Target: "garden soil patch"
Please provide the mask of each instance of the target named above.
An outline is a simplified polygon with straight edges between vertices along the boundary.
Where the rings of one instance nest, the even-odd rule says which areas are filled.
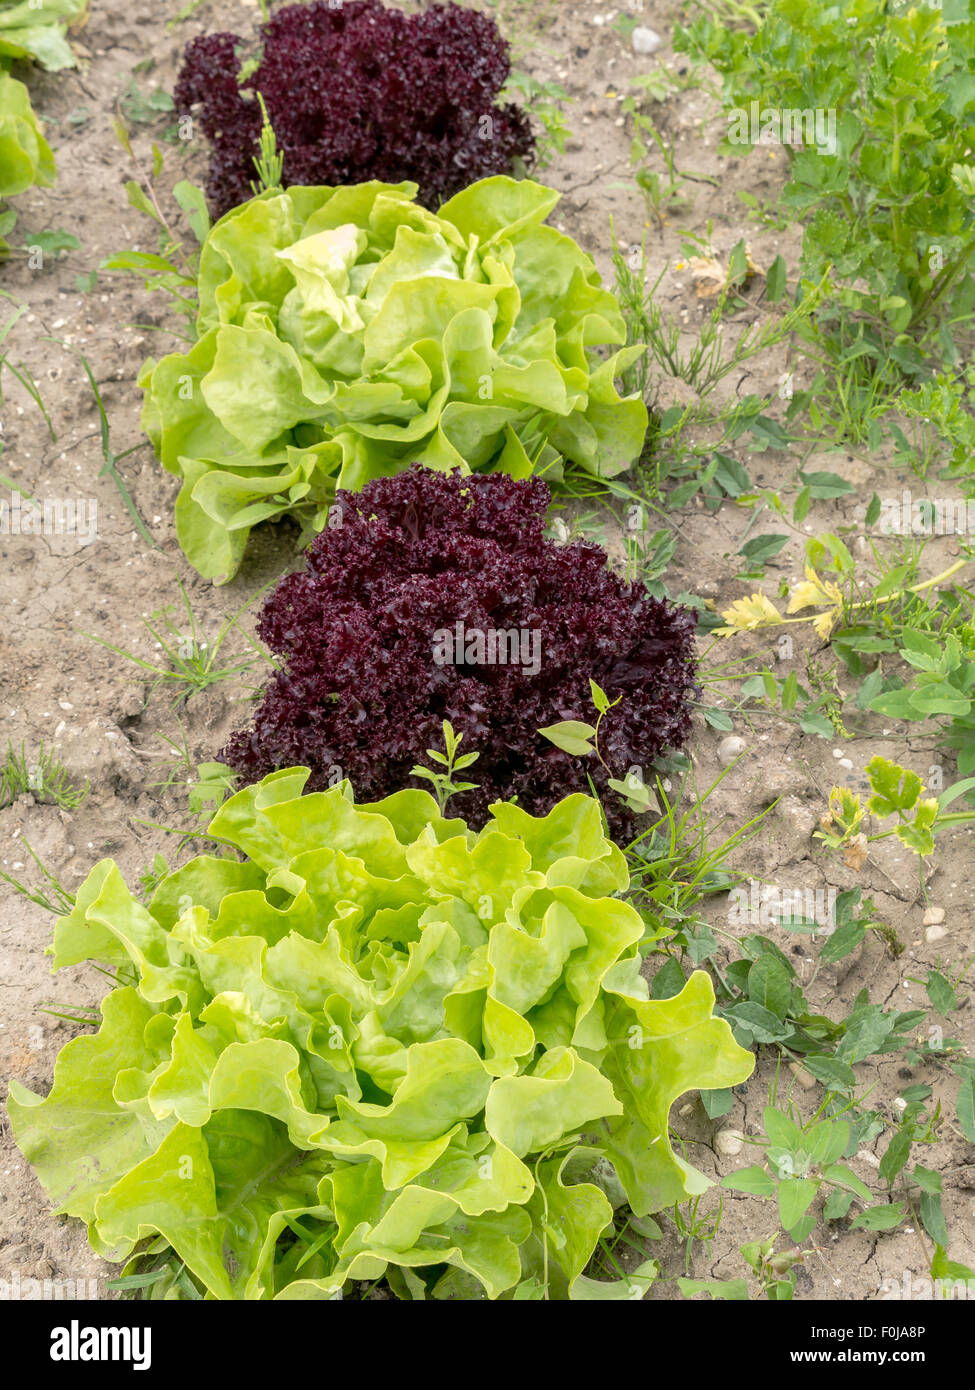
[[[171,522],[177,482],[158,467],[140,429],[137,375],[146,356],[172,350],[173,316],[132,281],[105,273],[84,293],[75,280],[120,248],[156,249],[153,228],[127,204],[123,183],[138,174],[112,133],[116,104],[131,86],[172,90],[183,44],[197,33],[241,29],[260,19],[256,3],[203,5],[191,19],[166,28],[175,5],[97,2],[79,41],[80,71],[30,77],[32,98],[56,153],[57,184],[20,197],[18,235],[63,226],[82,246],[33,271],[22,256],[3,266],[3,291],[28,309],[5,343],[12,362],[26,364],[38,383],[56,439],[26,392],[6,374],[1,412],[4,474],[37,499],[87,499],[97,502],[97,534],[86,544],[77,536],[2,535],[5,620],[0,649],[0,740],[55,749],[74,778],[91,782],[87,800],[71,813],[24,795],[0,813],[0,869],[39,882],[23,842],[73,891],[98,859],[112,856],[131,885],[159,852],[174,862],[192,852],[162,826],[185,828],[189,765],[214,758],[232,730],[246,722],[266,665],[196,697],[180,710],[131,663],[94,639],[158,660],[142,619],[179,600],[180,579],[206,636],[297,560],[292,526],[261,528],[234,583],[217,589],[199,579],[181,557]],[[878,751],[927,777],[938,760],[935,741],[871,714],[833,741],[805,734],[772,714],[735,722],[745,752],[706,802],[712,837],[721,839],[774,803],[755,838],[736,852],[733,867],[783,889],[839,890],[861,884],[907,949],[895,961],[874,932],[852,958],[814,970],[807,942],[773,927],[730,925],[727,897],[711,899],[709,919],[727,933],[763,930],[790,954],[814,1009],[837,1017],[863,988],[885,1007],[925,1005],[923,979],[931,966],[953,975],[975,954],[971,830],[943,837],[928,869],[927,902],[944,909],[944,935],[929,941],[913,858],[894,839],[877,848],[858,875],[819,850],[811,837],[835,780],[865,788],[864,765]],[[690,173],[692,206],[661,228],[647,225],[643,201],[628,180],[630,131],[619,109],[628,80],[659,60],[679,72],[684,61],[669,48],[675,12],[646,5],[637,17],[663,34],[665,46],[651,58],[636,55],[601,5],[561,0],[554,22],[515,56],[536,78],[560,82],[571,95],[569,148],[541,176],[565,195],[551,219],[588,250],[612,285],[610,222],[627,250],[647,238],[651,280],[666,267],[657,297],[693,338],[711,307],[695,293],[682,253],[681,230],[707,231],[721,256],[745,235],[756,266],[798,259],[799,231],[776,232],[747,221],[739,190],[774,204],[785,166],[765,149],[740,162],[718,156],[718,108],[700,89],[675,93],[653,113],[660,129],[674,140],[677,167]],[[102,998],[105,978],[87,965],[49,975],[50,915],[6,891],[0,922],[0,1074],[46,1094],[57,1052],[80,1025],[62,1017]],[[0,1120],[0,1277],[89,1280],[102,1299],[113,1270],[90,1254],[83,1225],[51,1216],[46,1196],[14,1144],[5,1117]],[[916,1222],[887,1235],[818,1224],[818,1246],[799,1266],[797,1297],[851,1300],[878,1299],[885,1281],[928,1272],[930,1243]],[[734,575],[749,513],[726,500],[715,515],[693,507],[672,517],[680,539],[668,586],[697,593],[720,609],[751,590]],[[696,1095],[678,1103],[672,1118],[692,1163],[714,1178],[757,1160],[748,1138],[759,1135],[775,1067],[762,1059],[728,1116],[711,1122]],[[814,505],[804,531],[861,526],[869,497],[907,484],[878,457],[742,453],[755,483],[786,486],[798,466],[834,471],[857,485],[850,497]],[[942,1174],[952,1258],[975,1265],[975,1166],[970,1145],[946,1122],[939,1142],[916,1156]],[[693,1278],[732,1278],[744,1273],[738,1247],[775,1232],[772,1204],[726,1191],[721,1224],[712,1241],[691,1246]],[[951,1116],[954,1076],[933,1062],[908,1073],[900,1053],[862,1063],[858,1075],[875,1086],[870,1104],[892,1115],[896,1093],[912,1081],[930,1084]],[[102,394],[116,455],[141,444],[119,466],[156,547],[140,536],[103,466],[99,418],[79,354],[86,356]],[[807,367],[776,350],[725,379],[718,393],[773,395],[788,370],[799,389]],[[697,718],[691,748],[699,793],[721,773],[720,734]],[[167,188],[180,177],[202,181],[207,153],[199,140],[164,144]],[[667,1277],[685,1273],[682,1251],[668,1222],[652,1250]],[[146,168],[170,117],[131,126],[135,155]],[[810,1115],[823,1095],[783,1067],[776,1082]],[[791,543],[769,565],[770,578],[801,578],[801,547]],[[769,651],[755,634],[725,642],[711,660]],[[818,641],[804,629],[781,668],[798,670]],[[975,1038],[971,1006],[945,1024],[969,1049]],[[951,562],[953,541],[932,542],[924,560],[931,574]],[[868,1150],[852,1160],[853,1169],[879,1191],[877,1156]],[[657,382],[657,406],[665,410],[688,388],[665,379]],[[758,304],[727,322],[728,340],[762,316]],[[741,1153],[718,1155],[717,1132],[741,1131]],[[239,633],[228,640],[228,663],[251,654]],[[657,1283],[649,1298],[677,1297],[674,1283]],[[623,553],[618,529],[602,537],[612,554]],[[718,1207],[712,1190],[699,1210]],[[190,763],[176,762],[184,740]],[[580,505],[564,515],[585,520]]]

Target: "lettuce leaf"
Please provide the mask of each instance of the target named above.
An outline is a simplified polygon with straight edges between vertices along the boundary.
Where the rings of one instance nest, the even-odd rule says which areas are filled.
[[[20,3],[5,3],[0,10],[0,61],[7,65],[11,59],[30,59],[50,71],[77,66],[77,61],[66,39],[66,25],[81,20],[88,8],[88,0],[20,0]]]
[[[414,183],[305,188],[263,194],[226,214],[210,231],[199,264],[198,340],[189,351],[146,362],[139,380],[145,394],[143,423],[162,464],[184,481],[176,507],[177,536],[190,562],[207,578],[224,581],[237,572],[253,525],[289,514],[301,522],[303,539],[324,528],[335,487],[353,490],[417,461],[437,470],[502,470],[520,477],[540,469],[557,481],[564,458],[603,478],[625,471],[640,453],[649,417],[642,399],[619,397],[614,381],[644,349],[627,346],[622,313],[591,260],[570,238],[543,224],[559,195],[535,183],[498,176],[473,184],[434,213],[416,205]],[[619,348],[602,361],[598,348]]]
[[[0,198],[14,197],[34,185],[49,185],[54,182],[55,170],[53,155],[32,108],[26,86],[0,68]]]
[[[386,1277],[400,1296],[511,1298],[521,1283],[547,1277],[550,1298],[639,1297],[655,1271],[649,1263],[632,1283],[607,1283],[584,1273],[623,1193],[635,1213],[652,1212],[702,1190],[708,1181],[673,1153],[668,1135],[669,1107],[685,1090],[735,1085],[750,1075],[752,1059],[714,1015],[711,982],[697,971],[676,998],[652,1001],[639,971],[642,919],[617,893],[628,886],[623,858],[601,831],[596,803],[571,795],[543,819],[502,803],[479,834],[444,816],[426,792],[405,790],[372,805],[355,805],[348,785],[303,795],[307,769],[285,769],[235,795],[215,814],[210,832],[246,860],[200,856],[164,879],[143,908],[109,860],[96,866],[56,930],[55,969],[96,958],[119,968],[125,980],[104,999],[100,1029],[67,1043],[56,1061],[53,1090],[43,1099],[11,1079],[7,1110],[15,1137],[59,1211],[86,1221],[94,1250],[122,1262],[162,1238],[206,1296],[226,1300],[333,1298],[354,1283]]]

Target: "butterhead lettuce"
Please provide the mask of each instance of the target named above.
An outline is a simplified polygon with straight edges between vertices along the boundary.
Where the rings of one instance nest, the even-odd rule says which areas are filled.
[[[19,4],[6,1],[0,5],[0,198],[12,198],[34,185],[44,186],[54,184],[55,164],[52,152],[32,107],[27,87],[9,74],[14,61],[31,60],[50,72],[78,65],[65,35],[65,23],[80,20],[87,7],[87,0],[20,0]],[[14,220],[12,214],[7,214],[7,231]]]
[[[0,199],[16,196],[33,185],[49,185],[54,182],[55,170],[53,155],[31,105],[28,91],[25,85],[0,68]]]
[[[210,834],[244,854],[243,860],[201,855],[163,879],[146,909],[129,891],[112,861],[98,863],[55,931],[54,969],[94,958],[118,969],[120,984],[104,999],[99,1032],[69,1041],[57,1058],[53,1089],[44,1100],[12,1080],[8,1108],[15,1138],[61,1212],[85,1220],[95,1251],[121,1262],[154,1241],[172,1247],[199,1289],[219,1300],[324,1299],[384,1275],[399,1296],[497,1299],[544,1279],[551,1298],[633,1297],[653,1275],[652,1261],[627,1286],[583,1273],[620,1202],[645,1215],[702,1190],[709,1183],[673,1152],[668,1135],[669,1107],[687,1089],[735,1085],[750,1075],[752,1060],[713,1012],[709,977],[697,971],[676,998],[650,1001],[640,970],[641,917],[617,895],[628,885],[624,856],[603,834],[597,802],[572,794],[542,819],[500,802],[481,833],[442,815],[428,794],[407,789],[371,805],[355,806],[347,785],[303,796],[307,770],[289,768],[237,794],[216,813]]]
[[[139,379],[145,393],[143,423],[161,462],[184,481],[176,506],[176,532],[189,561],[207,578],[223,580],[237,572],[253,525],[290,514],[302,524],[304,540],[324,528],[335,486],[352,490],[418,462],[440,470],[502,470],[520,477],[541,469],[551,481],[565,458],[602,477],[624,471],[640,453],[649,417],[641,398],[620,398],[614,380],[644,349],[630,346],[604,356],[598,350],[626,343],[624,324],[616,297],[602,286],[594,261],[569,238],[544,222],[560,195],[536,183],[499,176],[477,182],[432,212],[415,203],[416,185],[373,182],[345,187],[297,187],[263,194],[226,214],[209,233],[200,257],[198,339],[190,350],[147,363]]]

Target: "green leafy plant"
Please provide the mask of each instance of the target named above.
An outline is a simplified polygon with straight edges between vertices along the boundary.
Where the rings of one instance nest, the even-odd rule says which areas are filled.
[[[922,858],[934,852],[936,835],[947,826],[959,825],[975,820],[975,810],[954,812],[946,810],[952,803],[975,787],[975,778],[967,778],[947,788],[937,797],[924,797],[924,784],[918,775],[877,754],[865,766],[872,793],[864,806],[859,795],[846,788],[834,787],[830,794],[828,813],[822,818],[821,828],[813,833],[832,850],[843,849],[846,860],[853,867],[859,867],[870,843],[895,835],[903,845]],[[861,828],[868,813],[881,822],[896,818],[895,825],[868,835]]]
[[[595,726],[579,720],[569,720],[538,730],[542,735],[557,747],[575,756],[595,755],[606,771],[611,771],[600,753],[599,744],[599,728],[606,714],[624,699],[622,695],[611,701],[605,692],[590,678],[591,697],[598,716]],[[652,806],[651,795],[640,773],[631,772],[623,779],[610,777],[607,784],[621,799],[627,808],[636,813],[646,812]]]
[[[126,124],[120,119],[115,121],[115,133],[120,144],[138,170],[140,178],[126,181],[125,187],[129,205],[152,220],[158,230],[158,249],[155,253],[126,249],[115,252],[101,262],[98,268],[136,276],[147,291],[165,294],[170,305],[185,321],[182,332],[175,330],[175,335],[190,343],[195,340],[196,288],[199,259],[198,247],[205,241],[210,229],[210,219],[203,190],[188,180],[178,180],[172,190],[172,197],[182,211],[192,234],[193,244],[187,248],[186,238],[175,229],[163,210],[157,186],[166,159],[156,144],[152,146],[153,162],[151,172],[142,167],[134,152]],[[160,331],[158,325],[144,324],[144,328]]]
[[[635,111],[632,97],[623,102],[623,111],[633,111],[636,132],[631,143],[630,166],[634,182],[643,197],[648,223],[651,217],[661,232],[668,220],[668,214],[682,212],[690,208],[692,200],[681,190],[690,177],[706,182],[717,182],[698,175],[686,175],[677,170],[673,137],[668,143],[649,118]],[[665,175],[650,167],[649,156],[655,148],[664,165]]]
[[[616,300],[601,285],[592,258],[544,222],[559,194],[532,182],[499,177],[476,183],[432,214],[413,203],[414,186],[371,183],[348,188],[299,188],[264,194],[227,214],[211,231],[200,255],[198,341],[191,351],[147,363],[139,380],[146,394],[143,423],[164,466],[184,479],[175,514],[178,538],[189,560],[206,577],[225,580],[237,572],[251,528],[262,520],[291,515],[302,524],[302,543],[326,525],[335,486],[354,490],[417,461],[441,469],[537,471],[557,480],[564,457],[597,475],[623,472],[641,449],[648,417],[642,400],[619,398],[613,381],[643,351],[634,345],[597,360],[596,345],[621,343],[626,335]]]
[[[31,105],[27,87],[9,74],[15,60],[33,61],[50,72],[76,66],[76,59],[66,39],[66,22],[80,21],[87,8],[87,0],[22,0],[19,4],[6,1],[0,7],[0,199],[16,196],[34,185],[52,185],[55,177],[54,157]],[[0,254],[10,249],[5,239],[16,223],[16,214],[8,209],[0,212]]]
[[[475,752],[458,756],[459,747],[464,735],[456,733],[449,721],[445,720],[443,726],[445,753],[435,749],[427,749],[427,755],[432,761],[445,769],[442,773],[419,765],[413,767],[410,775],[428,781],[432,784],[440,813],[444,813],[447,801],[452,796],[475,788],[477,783],[454,781],[454,773],[474,763],[480,755]]]
[[[837,690],[834,670],[828,677],[821,671],[815,658],[806,657],[808,689],[793,670],[785,677],[778,676],[767,667],[743,679],[738,692],[740,699],[737,707],[750,722],[755,706],[775,713],[785,721],[794,721],[803,733],[814,734],[822,738],[850,737],[842,721],[842,695]],[[736,673],[719,679],[740,680],[741,673]],[[705,686],[711,682],[705,677]]]
[[[66,27],[82,20],[88,8],[87,0],[23,0],[19,3],[4,0],[0,13],[0,57],[8,67],[11,60],[30,60],[52,72],[78,65],[66,37]]]
[[[217,809],[236,789],[236,777],[232,769],[220,762],[208,761],[197,765],[195,778],[191,780],[188,799],[191,812],[201,814],[207,806]]]
[[[971,459],[975,449],[975,416],[972,412],[973,394],[967,381],[953,373],[941,372],[912,390],[902,391],[896,398],[896,411],[904,419],[904,429],[892,420],[887,427],[897,450],[893,460],[895,466],[909,466],[922,478],[934,466],[941,465],[944,470],[941,476],[956,477],[964,484],[970,484],[972,469]]]
[[[802,1126],[792,1115],[771,1104],[764,1110],[764,1164],[747,1167],[725,1177],[721,1184],[726,1188],[776,1199],[781,1226],[797,1245],[807,1238],[816,1224],[816,1214],[809,1209],[823,1188],[827,1191],[828,1218],[845,1216],[853,1200],[858,1197],[868,1212],[877,1210],[872,1192],[851,1170],[839,1161],[850,1147],[851,1133],[849,1123],[838,1119],[817,1119]],[[904,1210],[883,1204],[882,1210],[900,1220]]]
[[[899,654],[916,672],[910,685],[893,679],[871,682],[869,708],[897,719],[921,721],[944,716],[951,717],[944,742],[957,750],[959,771],[966,774],[975,771],[975,665],[972,660],[975,644],[970,631],[959,636],[949,633],[941,646],[920,628],[904,628],[899,635]],[[881,693],[873,693],[879,685]]]
[[[910,1022],[910,1016],[879,1014],[867,1052],[848,1054],[845,1041],[852,1022],[855,1026],[856,1008],[846,1020],[834,1021],[811,1010],[805,993],[815,976],[803,986],[789,957],[767,936],[751,932],[737,942],[742,956],[723,968],[719,977],[722,994],[721,1009],[742,1045],[770,1045],[796,1064],[800,1061],[807,1074],[834,1091],[850,1091],[855,1083],[851,1065]],[[834,962],[849,954],[871,929],[876,930],[896,957],[904,948],[886,925],[879,921],[872,901],[858,887],[836,896],[831,927],[792,909],[783,909],[774,924],[787,931],[807,935],[829,932],[817,957],[816,974],[822,962]],[[861,1001],[873,1017],[879,1011]],[[726,1113],[711,1103],[710,1113]],[[667,988],[684,976],[674,974]],[[730,1110],[730,1096],[723,1103]]]
[[[803,1258],[802,1253],[793,1249],[776,1252],[775,1246],[779,1233],[775,1232],[773,1236],[762,1242],[749,1242],[740,1248],[742,1256],[759,1281],[760,1288],[770,1301],[791,1301],[795,1291],[796,1267]]]
[[[138,879],[141,891],[140,896],[144,899],[150,898],[169,873],[169,865],[165,856],[157,852],[150,863],[142,867],[138,874]]]
[[[152,124],[162,116],[174,112],[174,98],[162,88],[151,88],[143,93],[134,77],[119,100],[119,108],[125,120],[137,124]]]
[[[839,309],[866,314],[894,337],[907,331],[917,333],[942,320],[949,293],[972,308],[974,287],[971,280],[975,241],[971,199],[975,184],[969,141],[974,99],[970,4],[896,9],[879,0],[846,0],[829,7],[796,6],[788,0],[773,0],[754,35],[702,18],[686,29],[678,27],[674,46],[708,59],[724,78],[724,106],[736,117],[724,149],[735,154],[760,142],[762,135],[747,118],[745,131],[736,127],[756,106],[764,129],[767,115],[818,113],[832,118],[832,128],[811,134],[808,123],[782,143],[791,163],[782,201],[807,220],[803,246],[803,273],[814,280],[830,265],[843,286],[836,294]]]
[[[796,1268],[805,1257],[805,1252],[794,1248],[776,1252],[775,1247],[781,1233],[777,1231],[763,1241],[748,1242],[740,1248],[741,1255],[758,1282],[756,1297],[764,1296],[770,1301],[790,1301],[794,1296],[796,1280]],[[690,1298],[700,1294],[723,1301],[748,1301],[751,1297],[747,1278],[725,1279],[721,1280],[681,1278],[676,1281],[683,1297]]]
[[[251,186],[255,195],[267,192],[281,192],[284,157],[278,150],[276,136],[262,94],[258,92],[258,100],[262,117],[262,123],[259,141],[259,153],[253,158],[257,179]]]
[[[638,1218],[701,1191],[705,1180],[672,1152],[668,1136],[669,1106],[689,1088],[731,1086],[748,1077],[753,1061],[712,1014],[713,989],[700,971],[673,1000],[651,1000],[640,974],[641,916],[617,896],[628,882],[623,854],[603,836],[598,803],[577,793],[540,819],[502,802],[479,835],[444,817],[427,792],[404,790],[374,805],[354,806],[347,784],[303,797],[306,769],[288,769],[236,794],[216,812],[209,833],[244,859],[197,858],[160,880],[147,909],[131,895],[113,861],[97,864],[54,934],[54,969],[93,959],[126,976],[103,1000],[100,1031],[76,1038],[61,1051],[47,1100],[11,1081],[8,1111],[15,1138],[61,1212],[86,1220],[94,1247],[135,1275],[170,1248],[196,1291],[218,1299],[326,1299],[384,1277],[399,1298],[639,1298],[656,1269],[653,1261],[612,1284],[586,1275],[591,1256],[624,1202]]]
[[[722,1186],[777,1201],[779,1220],[797,1246],[811,1235],[818,1218],[812,1207],[817,1198],[823,1198],[822,1217],[829,1222],[847,1221],[850,1228],[879,1232],[893,1230],[913,1215],[940,1247],[948,1245],[948,1234],[941,1202],[942,1175],[916,1162],[909,1174],[906,1170],[914,1144],[936,1144],[941,1120],[939,1102],[930,1113],[926,1104],[933,1094],[930,1085],[909,1086],[900,1097],[900,1113],[879,1163],[879,1176],[886,1185],[886,1195],[880,1197],[840,1160],[851,1157],[866,1137],[876,1133],[876,1114],[858,1115],[849,1101],[837,1112],[828,1097],[809,1120],[803,1121],[795,1104],[769,1105],[764,1110],[764,1138],[755,1141],[764,1148],[764,1164],[749,1166],[723,1178]],[[864,1209],[851,1216],[853,1201],[859,1201]],[[795,1250],[792,1265],[803,1255]],[[899,1177],[902,1185],[894,1192]]]
[[[504,100],[518,99],[542,128],[536,139],[536,168],[541,173],[550,166],[555,156],[564,153],[567,139],[573,134],[566,120],[563,108],[570,100],[567,92],[559,83],[539,80],[523,70],[516,69],[511,72],[499,96]]]
[[[52,185],[55,177],[54,157],[31,106],[27,87],[0,67],[0,198],[9,198],[17,195],[34,185]],[[0,212],[0,253],[10,249],[6,239],[16,223],[16,215],[10,208]]]

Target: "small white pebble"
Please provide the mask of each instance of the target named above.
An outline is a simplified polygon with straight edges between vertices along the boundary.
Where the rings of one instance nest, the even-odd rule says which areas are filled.
[[[637,26],[633,31],[631,37],[632,48],[635,53],[643,55],[648,55],[653,53],[662,46],[663,42],[661,35],[651,28],[644,26]]]

